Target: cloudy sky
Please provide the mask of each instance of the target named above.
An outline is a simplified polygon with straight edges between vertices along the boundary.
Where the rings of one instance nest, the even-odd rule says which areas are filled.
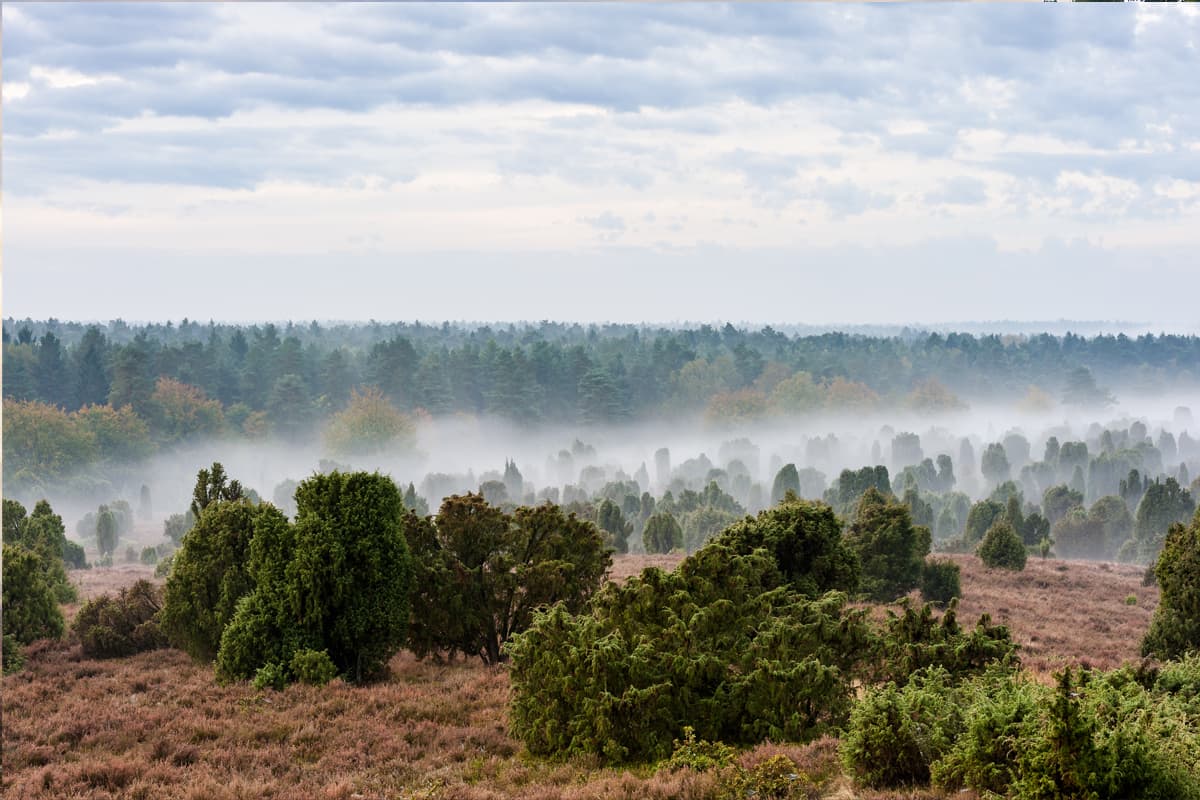
[[[1123,319],[1165,328],[1200,329],[1200,7],[1172,6],[754,4],[750,5],[445,5],[3,4],[4,315],[81,319],[391,319],[835,322],[939,322],[976,319]]]

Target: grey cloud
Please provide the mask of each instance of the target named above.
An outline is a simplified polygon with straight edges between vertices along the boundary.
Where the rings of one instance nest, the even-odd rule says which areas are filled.
[[[243,185],[277,174],[324,173],[331,179],[366,165],[336,146],[303,167],[286,167],[319,143],[233,132],[208,155],[185,142],[173,158],[138,155],[161,140],[101,134],[119,121],[147,114],[224,118],[240,110],[271,106],[365,112],[389,104],[436,107],[529,100],[592,104],[608,109],[617,129],[726,135],[737,134],[708,110],[733,100],[767,107],[797,99],[820,105],[822,119],[843,131],[845,142],[866,141],[928,159],[947,156],[960,130],[994,127],[1008,133],[1045,133],[1105,150],[1072,168],[1099,169],[1146,183],[1163,175],[1190,177],[1194,158],[1134,160],[1114,153],[1114,142],[1147,137],[1148,126],[1169,124],[1179,139],[1200,139],[1200,85],[1189,66],[1200,21],[1176,15],[1135,33],[1138,10],[1122,7],[1084,18],[1068,9],[1014,6],[707,5],[425,5],[239,6],[111,4],[27,5],[5,14],[4,74],[7,81],[26,81],[36,66],[118,75],[122,82],[53,90],[38,86],[20,101],[6,104],[6,189],[19,193],[72,177],[109,179],[125,166],[148,181]],[[494,156],[499,167],[582,182],[611,181],[642,188],[652,185],[655,173],[624,148],[586,135],[589,119],[555,120],[524,142],[501,142]],[[986,97],[974,105],[962,101],[962,82],[991,78],[1010,81],[1013,102],[998,116]],[[770,164],[731,164],[766,202],[785,202]],[[1019,176],[1055,174],[1046,160],[1000,157],[987,166]],[[899,117],[928,121],[927,133],[888,135],[885,123]],[[80,148],[35,139],[50,129],[79,132]],[[834,204],[851,214],[864,202],[850,188],[834,191]],[[664,145],[654,170],[685,170]],[[305,19],[303,34],[274,23],[282,14]],[[585,133],[584,153],[552,131]],[[676,111],[669,121],[639,113],[645,107]]]

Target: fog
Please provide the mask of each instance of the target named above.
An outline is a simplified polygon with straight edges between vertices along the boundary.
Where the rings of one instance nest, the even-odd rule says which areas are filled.
[[[1085,442],[1093,457],[1104,451],[1103,432],[1113,431],[1116,450],[1135,445],[1128,432],[1138,421],[1146,427],[1142,442],[1167,444],[1163,449],[1143,447],[1142,472],[1149,477],[1187,475],[1200,475],[1200,434],[1189,406],[1195,396],[1125,394],[1117,405],[1091,411],[1062,407],[1032,413],[1010,405],[977,404],[963,411],[930,415],[897,410],[857,414],[817,414],[733,427],[715,426],[692,414],[670,422],[638,423],[610,427],[556,426],[522,427],[496,418],[456,416],[425,420],[418,425],[414,447],[369,456],[332,458],[322,445],[319,429],[302,442],[226,439],[191,442],[110,476],[111,484],[82,491],[52,485],[16,498],[28,504],[47,496],[74,536],[78,520],[102,503],[123,499],[137,510],[143,485],[149,488],[151,507],[144,509],[132,539],[143,546],[161,543],[163,520],[187,509],[198,470],[219,460],[228,474],[267,501],[276,500],[279,484],[333,468],[378,470],[391,476],[403,489],[412,484],[434,513],[447,495],[478,490],[487,481],[505,482],[505,466],[512,461],[521,475],[518,486],[510,479],[506,494],[513,503],[589,501],[610,481],[636,481],[638,490],[659,498],[667,490],[701,490],[713,479],[750,514],[770,504],[772,484],[782,465],[794,464],[801,474],[801,496],[818,500],[842,470],[881,464],[887,467],[897,495],[904,491],[899,476],[904,468],[945,454],[953,461],[954,489],[974,501],[988,495],[998,482],[983,477],[980,462],[987,445],[1017,434],[1029,443],[1010,438],[1006,450],[1012,478],[1022,488],[1027,502],[1039,504],[1046,484],[1021,468],[1042,459],[1048,439]],[[1116,491],[1110,486],[1089,487],[1088,500]]]

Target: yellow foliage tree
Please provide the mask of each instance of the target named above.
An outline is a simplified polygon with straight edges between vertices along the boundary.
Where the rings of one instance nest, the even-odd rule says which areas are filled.
[[[335,415],[331,420],[325,435],[326,446],[331,453],[338,455],[369,455],[396,449],[410,449],[415,441],[415,425],[411,418],[397,410],[377,387],[369,387],[362,391],[354,390],[347,407]]]

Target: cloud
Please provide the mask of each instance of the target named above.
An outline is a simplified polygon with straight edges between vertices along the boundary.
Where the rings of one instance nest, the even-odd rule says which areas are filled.
[[[941,235],[948,216],[965,236],[983,237],[1010,253],[1060,236],[1122,247],[1195,244],[1200,223],[1200,83],[1194,79],[1200,16],[1127,6],[1084,19],[1070,9],[998,5],[710,4],[618,5],[120,4],[6,4],[4,8],[4,166],[7,237],[29,254],[64,237],[99,248],[137,249],[138,242],[205,252],[217,240],[244,254],[336,250],[351,241],[395,257],[456,247],[465,231],[488,252],[568,252],[575,247],[616,253],[618,245],[662,253],[708,247],[727,254],[804,246],[834,249],[868,241],[881,247],[915,247]]]

